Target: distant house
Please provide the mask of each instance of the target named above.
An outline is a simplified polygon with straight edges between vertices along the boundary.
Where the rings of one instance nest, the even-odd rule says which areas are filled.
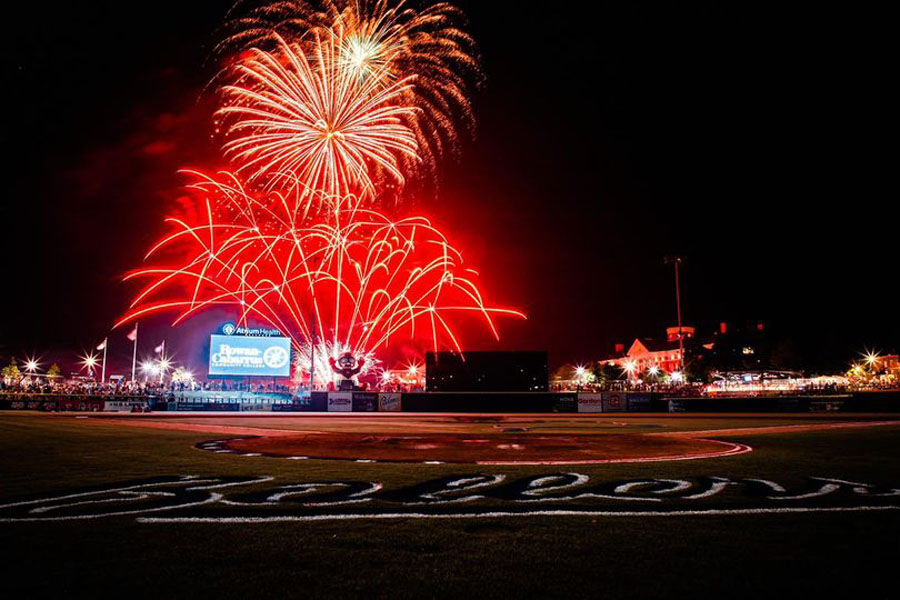
[[[634,340],[630,347],[623,357],[614,358],[608,361],[616,364],[621,368],[629,373],[630,377],[637,378],[648,371],[651,367],[655,367],[664,372],[672,372],[677,371],[681,368],[682,360],[682,351],[677,340],[673,341],[659,341],[647,338]]]

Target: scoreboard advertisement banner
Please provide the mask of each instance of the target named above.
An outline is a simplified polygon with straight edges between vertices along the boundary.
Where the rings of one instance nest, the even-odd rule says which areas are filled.
[[[290,376],[291,358],[291,343],[288,337],[256,337],[213,334],[210,339],[209,375],[234,376],[285,377]]]

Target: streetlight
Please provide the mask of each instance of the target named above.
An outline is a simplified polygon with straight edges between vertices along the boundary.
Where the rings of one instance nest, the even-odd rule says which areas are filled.
[[[30,357],[25,360],[24,369],[30,374],[34,374],[39,368],[39,364],[38,360],[33,357]]]
[[[142,373],[146,376],[150,375],[151,376],[158,374],[157,368],[155,364],[152,360],[145,360],[140,363],[140,369]]]
[[[582,385],[586,384],[587,376],[587,369],[581,365],[577,365],[574,370],[577,388],[580,391]]]
[[[159,359],[158,364],[159,373],[160,377],[160,383],[163,383],[165,377],[171,365],[171,362],[169,358],[163,356]]]
[[[866,361],[869,366],[873,366],[877,365],[880,357],[878,353],[873,352],[869,351],[865,356]]]
[[[622,366],[622,370],[626,373],[628,378],[631,379],[633,378],[637,368],[636,363],[632,360],[626,360]]]
[[[90,353],[82,356],[81,361],[82,366],[87,370],[89,376],[93,378],[93,372],[98,363],[98,358],[94,353]]]

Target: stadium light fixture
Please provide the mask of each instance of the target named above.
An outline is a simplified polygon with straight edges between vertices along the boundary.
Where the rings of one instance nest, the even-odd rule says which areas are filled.
[[[24,368],[29,374],[33,374],[39,369],[40,365],[37,359],[30,357],[25,360]]]
[[[81,362],[82,366],[87,370],[89,374],[93,372],[98,363],[98,358],[95,354],[91,353],[81,356]]]

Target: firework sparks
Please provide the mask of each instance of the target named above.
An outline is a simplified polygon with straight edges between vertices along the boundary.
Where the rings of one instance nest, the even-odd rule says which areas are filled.
[[[210,306],[229,306],[239,311],[239,323],[246,325],[249,319],[260,319],[289,334],[296,350],[310,362],[308,340],[315,340],[324,360],[346,350],[375,364],[373,355],[396,340],[418,339],[434,347],[462,351],[456,327],[462,315],[478,316],[496,338],[495,315],[525,316],[513,309],[487,307],[474,281],[474,272],[463,266],[461,253],[424,217],[393,220],[373,210],[338,210],[330,220],[306,225],[291,206],[257,199],[245,192],[237,177],[227,175],[218,180],[198,174],[198,180],[191,187],[206,208],[206,219],[193,224],[183,219],[168,219],[176,229],[153,247],[147,258],[165,254],[178,261],[176,266],[152,266],[132,272],[125,279],[142,278],[148,281],[119,324],[162,310],[178,311],[176,323]],[[228,218],[217,220],[215,214],[228,213]]]
[[[230,53],[237,49],[279,47],[281,38],[308,48],[314,46],[316,37],[337,39],[340,66],[361,81],[378,81],[385,85],[414,77],[410,86],[401,91],[405,104],[418,107],[420,111],[403,115],[402,119],[415,134],[424,166],[431,170],[446,148],[457,149],[459,137],[454,123],[461,121],[469,131],[474,130],[474,119],[467,91],[481,76],[475,41],[462,28],[466,18],[459,9],[448,3],[438,3],[420,10],[412,7],[404,0],[272,0],[258,5],[230,20],[226,25],[224,38],[217,48],[220,53]],[[402,156],[408,170],[419,165]]]
[[[280,40],[277,53],[254,49],[251,57],[232,68],[235,82],[222,88],[225,104],[217,113],[227,122],[225,152],[239,165],[238,172],[247,174],[249,183],[263,181],[268,190],[278,189],[303,195],[314,194],[332,202],[349,197],[370,198],[376,194],[373,179],[383,172],[401,187],[405,179],[398,165],[398,156],[417,159],[417,143],[413,133],[401,120],[418,110],[401,102],[401,95],[409,87],[409,78],[384,85],[375,77],[361,79],[340,65],[338,40],[331,38],[325,40],[317,39],[313,51]]]
[[[382,363],[377,357],[374,351],[363,352],[335,342],[327,340],[313,344],[307,341],[301,343],[294,362],[295,368],[295,381],[300,382],[312,371],[314,380],[320,386],[329,382],[337,383],[341,378],[333,369],[329,359],[336,359],[345,353],[350,353],[362,367],[360,371],[354,378],[358,380],[370,376],[378,377],[383,372]]]

